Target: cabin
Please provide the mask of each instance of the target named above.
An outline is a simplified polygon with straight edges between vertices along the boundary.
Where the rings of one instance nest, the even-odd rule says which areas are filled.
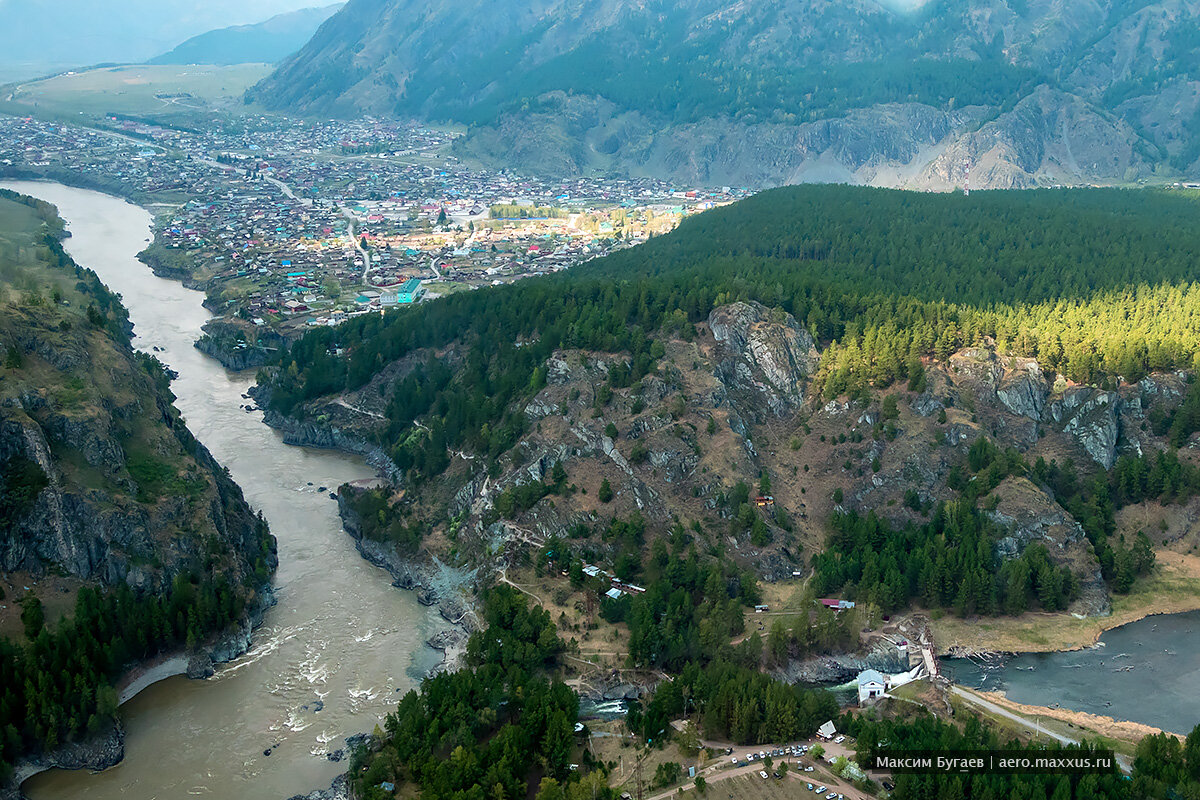
[[[844,600],[827,598],[829,599],[822,599],[818,602],[825,606],[839,611],[842,610],[855,608],[855,602]]]

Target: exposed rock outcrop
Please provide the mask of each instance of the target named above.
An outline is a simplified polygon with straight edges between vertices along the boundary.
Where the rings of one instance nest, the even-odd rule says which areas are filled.
[[[394,482],[401,482],[402,475],[393,462],[381,448],[365,439],[355,431],[315,421],[300,420],[269,409],[264,413],[264,422],[271,427],[281,431],[286,444],[336,450],[361,456],[373,467],[381,472]],[[264,392],[250,391],[260,405],[265,407]]]
[[[1060,424],[1063,432],[1072,435],[1092,458],[1105,469],[1110,469],[1114,463],[1119,432],[1118,417],[1120,398],[1117,393],[1085,386],[1068,388],[1061,398],[1050,404],[1049,415],[1055,423]]]
[[[902,659],[895,647],[889,642],[877,640],[863,652],[832,654],[791,661],[783,668],[773,671],[775,676],[790,683],[843,683],[853,679],[864,669],[874,669],[884,673],[895,674],[909,669],[907,661]]]
[[[708,323],[715,340],[724,350],[716,365],[716,373],[732,395],[748,393],[755,396],[775,415],[782,415],[789,408],[798,406],[804,401],[807,378],[816,372],[820,357],[812,337],[789,313],[773,311],[758,303],[739,302],[716,308],[710,313]]]
[[[214,319],[204,323],[202,336],[193,344],[197,349],[214,358],[228,369],[238,371],[261,367],[269,363],[279,348],[285,346],[284,338],[267,327],[257,328],[232,323],[222,319]]]
[[[1004,376],[996,390],[997,398],[1011,413],[1037,421],[1041,420],[1049,392],[1049,386],[1037,362],[1032,359],[1013,359],[1015,369]]]
[[[1071,607],[1072,612],[1088,616],[1103,616],[1111,612],[1111,604],[1106,585],[1100,573],[1100,566],[1080,524],[1042,489],[1023,478],[1007,478],[996,491],[998,503],[995,509],[986,513],[995,521],[1009,530],[1008,535],[998,541],[996,546],[997,554],[1004,559],[1016,558],[1034,541],[1045,545],[1051,561],[1060,566],[1067,566],[1080,579],[1080,596]]]
[[[348,775],[344,773],[336,777],[329,788],[292,796],[287,800],[350,800]]]
[[[474,631],[479,625],[467,593],[476,579],[476,570],[451,567],[428,553],[406,554],[393,544],[376,541],[365,537],[356,514],[347,499],[350,494],[361,490],[349,485],[340,488],[338,496],[339,513],[346,531],[352,536],[361,555],[369,562],[388,571],[396,587],[414,591],[419,602],[427,606],[437,606],[440,614],[449,623],[462,626],[467,631]]]

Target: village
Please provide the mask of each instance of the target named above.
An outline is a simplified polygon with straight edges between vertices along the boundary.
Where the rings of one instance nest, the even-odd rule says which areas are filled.
[[[357,315],[382,312],[454,293],[560,271],[673,229],[685,217],[744,197],[749,191],[732,187],[680,188],[656,180],[621,177],[579,177],[561,181],[469,167],[452,154],[454,134],[414,124],[369,119],[310,124],[273,116],[239,118],[236,123],[193,131],[109,115],[87,128],[30,118],[0,117],[0,173],[14,178],[45,177],[123,195],[155,211],[155,236],[142,258],[160,273],[182,278],[208,293],[207,307],[248,334],[238,342],[259,340],[255,328],[289,338],[311,327],[334,325]]]

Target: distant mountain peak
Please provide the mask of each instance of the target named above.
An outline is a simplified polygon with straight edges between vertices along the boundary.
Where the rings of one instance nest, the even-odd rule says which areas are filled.
[[[171,50],[150,60],[150,64],[208,64],[225,65],[247,63],[277,63],[298,50],[307,42],[321,25],[342,7],[343,3],[302,9],[276,15],[260,23],[234,26],[213,30],[190,38]]]

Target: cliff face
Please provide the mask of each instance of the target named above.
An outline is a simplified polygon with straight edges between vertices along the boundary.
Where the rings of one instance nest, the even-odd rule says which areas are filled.
[[[1164,167],[1185,171],[1196,164],[1200,78],[1190,44],[1200,9],[1194,2],[1103,0],[1083,6],[1003,0],[947,0],[904,12],[871,2],[678,0],[651,6],[608,0],[522,0],[512,3],[352,0],[271,76],[252,89],[248,96],[271,107],[317,113],[411,115],[470,124],[459,151],[506,167],[557,174],[610,168],[695,183],[764,186],[811,180],[941,188],[970,184],[981,189],[1136,179]]]
[[[0,461],[0,583],[9,597],[36,599],[46,611],[45,625],[58,637],[72,635],[72,624],[58,625],[82,588],[130,587],[133,602],[200,591],[220,592],[231,610],[172,638],[160,631],[150,636],[155,648],[188,647],[188,654],[176,654],[168,674],[211,675],[212,662],[226,660],[245,650],[252,627],[271,600],[268,582],[276,564],[275,541],[225,470],[188,431],[172,401],[170,372],[153,357],[132,350],[127,313],[93,273],[74,264],[57,243],[62,224],[51,206],[6,192],[0,198],[3,271],[0,275]],[[22,777],[51,766],[101,769],[117,763],[123,755],[121,727],[91,728],[86,736],[75,726],[49,736],[22,731],[34,741],[6,744],[5,758],[16,761],[16,783],[0,786],[15,797]],[[78,664],[74,658],[61,679],[88,688],[87,697],[98,698],[121,665]],[[47,658],[29,650],[25,686],[48,677]],[[19,715],[28,699],[10,686],[5,689],[4,715]],[[0,625],[19,632],[20,603],[10,601],[0,612]],[[98,708],[99,701],[81,713],[107,726],[112,713]],[[92,645],[107,646],[111,633],[94,631]],[[46,686],[61,678],[56,667]]]
[[[248,554],[260,552],[259,525],[239,489],[205,449],[184,427],[163,388],[126,353],[104,341],[91,341],[87,346],[106,350],[92,364],[107,363],[113,369],[103,378],[124,384],[120,395],[104,395],[97,385],[76,377],[69,387],[23,387],[0,399],[0,463],[33,462],[45,477],[45,486],[0,534],[0,570],[40,575],[53,568],[84,581],[110,586],[125,583],[140,591],[162,591],[169,587],[175,575],[203,564],[214,547],[224,554],[222,568],[234,582],[255,571]],[[32,352],[23,371],[54,366]],[[22,377],[10,374],[4,384],[14,390]]]
[[[742,301],[715,308],[694,340],[666,339],[657,371],[604,402],[602,389],[621,354],[561,350],[546,361],[546,386],[523,406],[527,430],[515,448],[490,469],[478,455],[457,452],[448,471],[431,485],[407,486],[395,498],[408,515],[434,514],[435,526],[425,545],[428,551],[485,565],[507,543],[570,542],[583,535],[591,559],[616,559],[621,543],[585,532],[608,519],[640,517],[650,530],[666,530],[676,520],[704,520],[705,533],[688,529],[769,582],[806,574],[811,554],[824,550],[830,514],[837,508],[875,513],[899,525],[927,521],[911,504],[927,507],[960,496],[947,484],[980,436],[1019,451],[1028,462],[1072,459],[1086,474],[1109,468],[1120,453],[1165,446],[1142,428],[1142,396],[1170,404],[1182,398],[1182,377],[1157,375],[1118,394],[1089,386],[1053,386],[1036,361],[999,355],[991,345],[962,349],[944,362],[926,364],[926,386],[919,393],[898,385],[873,393],[867,400],[825,399],[811,391],[821,357],[811,337],[789,314]],[[1005,531],[995,549],[1000,558],[1016,558],[1033,542],[1045,544],[1052,563],[1072,569],[1082,590],[1071,612],[1088,615],[1105,615],[1111,606],[1098,561],[1079,524],[1045,489],[1025,478],[1010,478],[981,503]],[[308,409],[343,407],[343,415],[312,426],[310,441],[369,435],[377,421],[353,398],[328,398]],[[768,475],[775,502],[756,514],[770,531],[769,542],[756,538],[726,500],[734,485]],[[388,566],[403,585],[426,586],[425,574],[388,544],[368,541],[348,523],[368,559]],[[501,498],[530,483],[549,484],[560,463],[572,489],[500,515]],[[885,416],[883,398],[889,393],[896,398],[896,416]],[[613,488],[611,501],[597,496],[604,480]],[[449,533],[435,522],[440,516],[454,520]],[[1138,445],[1125,431],[1142,436]]]

